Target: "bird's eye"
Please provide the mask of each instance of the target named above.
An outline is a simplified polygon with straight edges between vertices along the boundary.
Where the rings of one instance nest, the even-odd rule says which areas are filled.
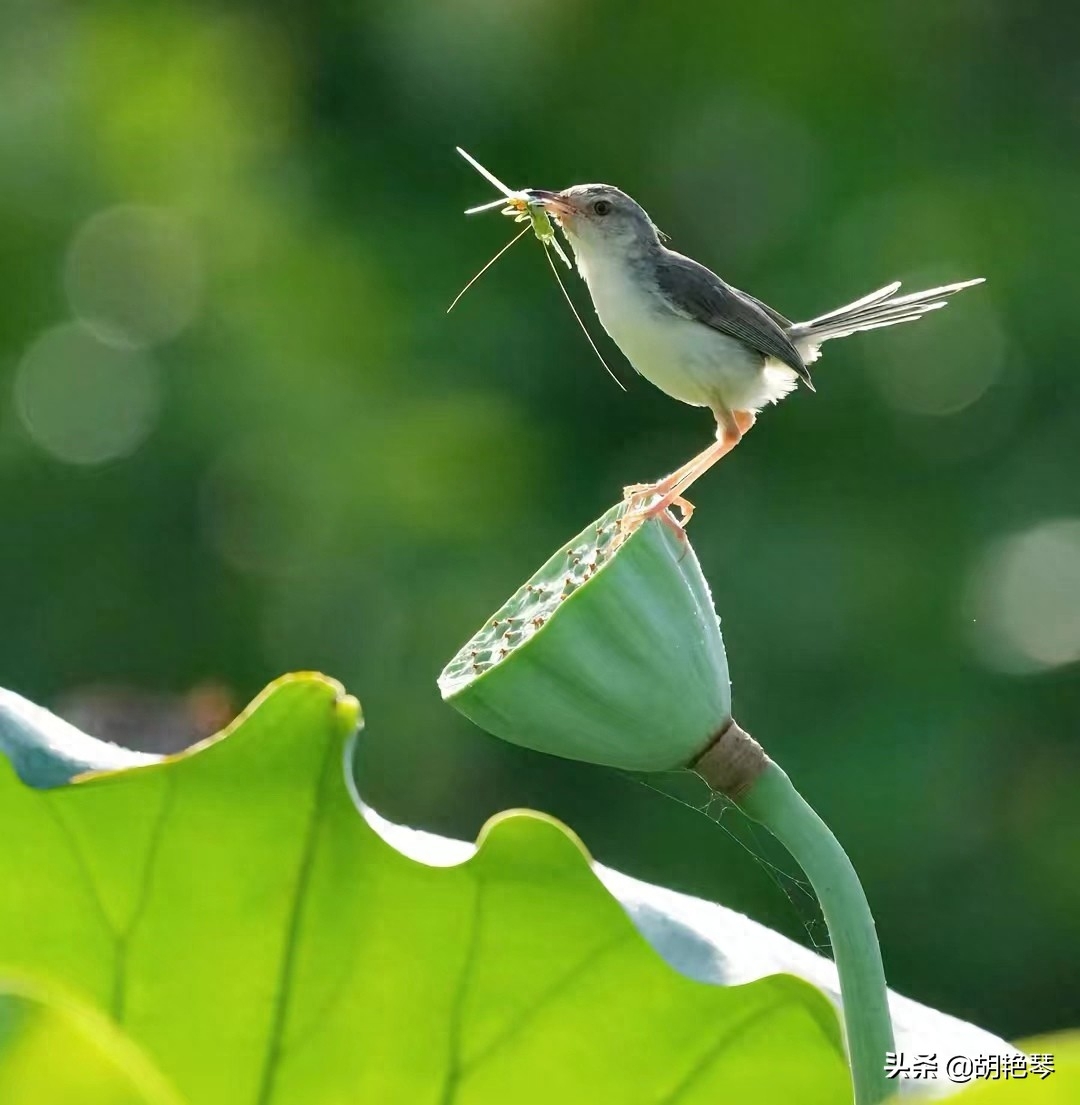
[[[607,215],[612,209],[612,205],[610,201],[602,199],[593,202],[593,210],[596,215],[601,216]]]

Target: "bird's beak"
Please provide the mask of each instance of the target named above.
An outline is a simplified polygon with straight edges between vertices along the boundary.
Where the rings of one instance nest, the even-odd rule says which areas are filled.
[[[531,189],[527,193],[530,198],[542,202],[546,210],[556,217],[572,217],[578,213],[573,204],[559,193],[538,189]]]

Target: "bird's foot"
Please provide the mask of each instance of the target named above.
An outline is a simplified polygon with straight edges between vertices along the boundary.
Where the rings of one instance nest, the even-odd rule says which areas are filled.
[[[679,482],[669,478],[654,484],[635,484],[624,487],[624,502],[626,509],[619,523],[623,537],[628,536],[642,524],[654,517],[658,517],[682,541],[686,541],[685,528],[695,510],[694,505],[679,494]],[[678,519],[672,512],[671,507],[677,507],[681,513]]]

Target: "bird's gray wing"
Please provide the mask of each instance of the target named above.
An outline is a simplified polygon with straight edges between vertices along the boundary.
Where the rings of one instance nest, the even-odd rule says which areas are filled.
[[[753,349],[788,366],[812,387],[811,379],[803,359],[785,331],[789,321],[752,297],[730,286],[704,266],[680,254],[665,249],[656,269],[660,291],[672,310],[744,343]]]
[[[749,301],[763,311],[787,333],[793,324],[791,321],[771,307],[750,294],[737,289],[731,288],[731,290],[735,292],[740,296]]]

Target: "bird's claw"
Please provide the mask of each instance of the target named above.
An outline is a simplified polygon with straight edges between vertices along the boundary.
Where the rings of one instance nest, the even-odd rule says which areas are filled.
[[[654,517],[658,517],[682,542],[686,541],[685,527],[694,512],[694,505],[674,490],[668,491],[653,484],[634,484],[624,488],[624,502],[626,510],[619,522],[620,530],[624,537],[635,531],[640,525]],[[676,517],[671,510],[672,506],[680,510],[680,517]]]

